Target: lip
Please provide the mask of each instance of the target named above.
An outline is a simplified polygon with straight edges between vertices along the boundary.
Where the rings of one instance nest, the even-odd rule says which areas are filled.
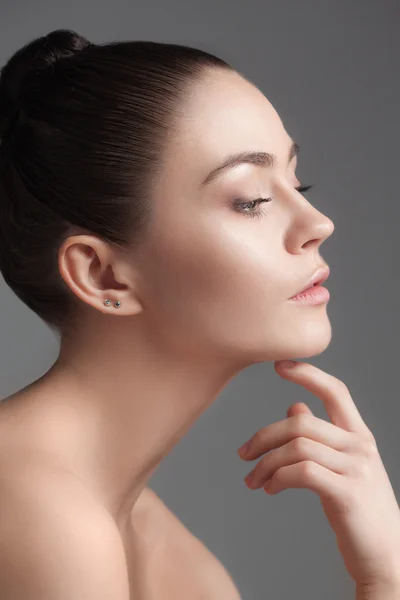
[[[310,288],[315,284],[320,285],[325,282],[328,278],[330,274],[330,270],[328,265],[325,265],[321,267],[316,271],[305,285],[305,286],[300,289],[296,292],[293,295],[290,299],[299,294]]]

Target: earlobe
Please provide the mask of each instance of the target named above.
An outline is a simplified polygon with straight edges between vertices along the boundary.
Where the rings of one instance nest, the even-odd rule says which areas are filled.
[[[104,305],[109,306],[111,305],[111,300],[107,299],[104,301]],[[119,300],[115,302],[114,305],[116,308],[120,307],[121,303]]]
[[[143,311],[143,307],[140,301],[136,297],[133,299],[129,299],[125,301],[123,307],[125,310],[125,316],[135,315]],[[107,299],[103,301],[104,305],[111,310],[104,310],[100,309],[103,314],[110,314],[110,311],[114,309],[115,310],[120,308],[123,304],[121,300],[115,300]]]

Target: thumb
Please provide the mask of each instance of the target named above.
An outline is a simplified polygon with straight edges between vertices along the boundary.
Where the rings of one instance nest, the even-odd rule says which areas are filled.
[[[304,403],[300,402],[299,402],[290,406],[287,411],[287,417],[290,417],[295,416],[299,414],[309,414],[313,415],[313,413],[309,407]]]

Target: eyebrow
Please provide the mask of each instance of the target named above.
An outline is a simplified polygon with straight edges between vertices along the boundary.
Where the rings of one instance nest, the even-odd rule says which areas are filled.
[[[256,151],[247,151],[233,154],[227,156],[222,163],[211,171],[202,182],[200,186],[205,186],[215,179],[223,173],[241,164],[247,163],[270,168],[274,167],[278,164],[277,156],[271,153]],[[293,157],[299,153],[300,147],[296,142],[292,140],[292,144],[289,151],[288,160],[288,165]]]

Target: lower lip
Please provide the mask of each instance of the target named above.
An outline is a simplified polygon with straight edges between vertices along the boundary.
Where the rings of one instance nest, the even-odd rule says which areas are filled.
[[[330,296],[328,289],[320,285],[319,286],[315,286],[290,298],[290,300],[297,302],[303,303],[309,305],[316,305],[324,303],[329,300]]]

